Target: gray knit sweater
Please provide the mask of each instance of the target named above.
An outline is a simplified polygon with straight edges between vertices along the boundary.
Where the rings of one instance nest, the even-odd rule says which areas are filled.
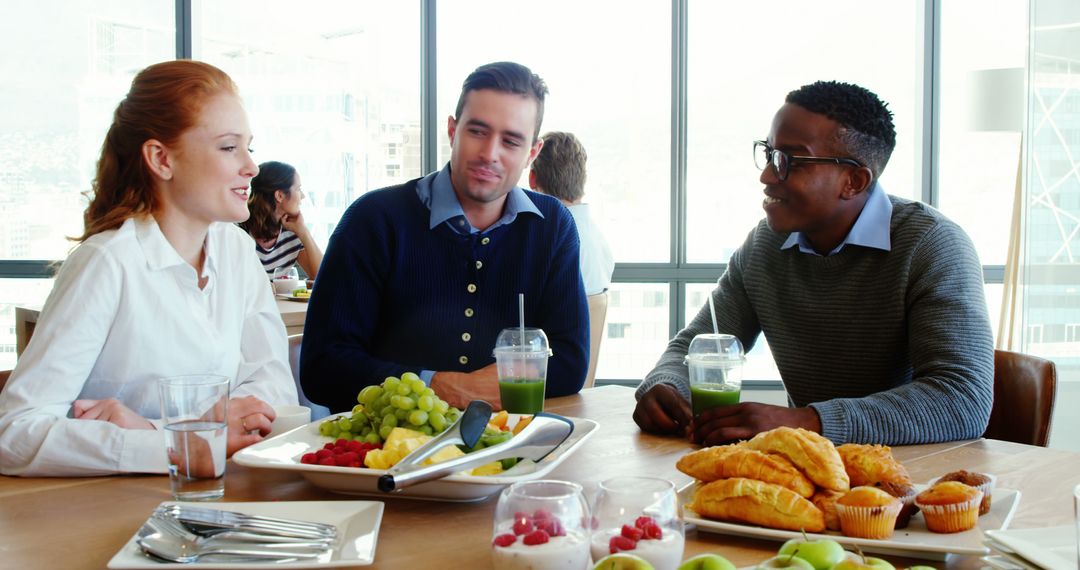
[[[788,235],[771,231],[763,219],[733,256],[713,293],[720,332],[735,334],[749,351],[761,331],[766,335],[792,405],[812,407],[819,413],[824,435],[836,443],[916,444],[981,437],[987,423],[993,400],[993,339],[985,304],[981,267],[972,243],[960,227],[929,206],[890,196],[893,205],[890,252],[852,245],[827,258],[801,253],[798,248],[780,249]],[[670,383],[689,399],[688,372],[682,360],[694,335],[713,330],[707,303],[686,328],[679,332],[637,391],[638,398],[657,383]]]

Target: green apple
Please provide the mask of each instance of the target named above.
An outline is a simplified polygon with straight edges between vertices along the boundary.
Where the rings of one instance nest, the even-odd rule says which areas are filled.
[[[849,552],[845,558],[833,566],[831,570],[895,570],[895,567],[890,563],[882,559]]]
[[[786,541],[777,554],[784,555],[794,555],[811,563],[816,570],[828,570],[845,558],[845,551],[839,543],[831,539],[810,540],[805,535],[801,538],[794,538]]]
[[[792,570],[815,570],[813,565],[809,562],[796,556],[790,555],[778,555],[764,561],[757,566],[757,570],[791,569]]]
[[[683,562],[678,568],[678,570],[736,570],[735,565],[722,556],[711,553],[705,553],[690,558]]]
[[[624,552],[620,552],[605,556],[598,561],[593,568],[593,570],[654,570],[654,567],[646,560],[638,556]]]

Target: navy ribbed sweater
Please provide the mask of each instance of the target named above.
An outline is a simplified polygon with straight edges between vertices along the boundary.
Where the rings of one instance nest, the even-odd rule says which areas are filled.
[[[361,388],[408,371],[473,371],[494,362],[492,351],[499,331],[518,324],[518,293],[524,293],[526,326],[543,328],[554,352],[549,362],[546,397],[568,395],[581,390],[587,370],[589,329],[587,306],[579,270],[579,241],[571,214],[553,197],[525,192],[545,218],[523,212],[511,223],[480,234],[460,235],[443,223],[429,230],[430,210],[419,200],[415,179],[403,185],[370,192],[357,199],[344,214],[330,240],[307,311],[301,357],[301,380],[306,397],[335,411],[351,409]]]
[[[981,267],[972,243],[960,227],[927,205],[892,197],[891,252],[850,245],[828,258],[801,253],[797,248],[779,249],[789,234],[772,232],[763,220],[734,255],[714,294],[720,331],[737,335],[748,349],[764,331],[792,404],[813,407],[820,416],[824,435],[836,443],[850,442],[898,445],[976,438],[985,430],[993,400],[993,345],[984,297]],[[673,384],[689,399],[687,367],[681,362],[694,335],[713,331],[707,303],[693,321],[670,342],[668,349],[637,390],[638,397],[658,382]]]

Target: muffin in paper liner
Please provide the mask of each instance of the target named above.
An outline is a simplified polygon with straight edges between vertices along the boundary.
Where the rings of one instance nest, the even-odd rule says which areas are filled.
[[[996,485],[997,476],[989,473],[978,473],[972,472],[960,471],[947,474],[929,481],[929,487],[943,480],[952,480],[962,482],[979,490],[984,494],[979,508],[979,516],[987,514],[991,509],[993,491]],[[973,484],[963,476],[958,475],[964,474],[980,476],[990,480],[979,484]]]
[[[836,507],[843,535],[851,537],[874,539],[886,539],[892,537],[897,518],[904,505],[900,500],[895,500],[890,504],[882,506],[849,506],[837,503]]]
[[[916,504],[922,512],[928,529],[933,532],[942,533],[952,533],[970,530],[976,526],[979,514],[979,506],[982,500],[982,492],[977,490],[977,495],[971,499],[956,503],[935,505],[922,503],[916,498]]]

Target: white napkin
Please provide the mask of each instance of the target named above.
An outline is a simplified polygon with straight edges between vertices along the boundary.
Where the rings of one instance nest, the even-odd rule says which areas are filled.
[[[989,538],[988,545],[1000,551],[1005,552],[1000,546],[1004,546],[1009,550],[1041,568],[1048,570],[1077,570],[1077,528],[1074,524],[1056,527],[1028,529],[996,530],[989,530],[984,533]]]

